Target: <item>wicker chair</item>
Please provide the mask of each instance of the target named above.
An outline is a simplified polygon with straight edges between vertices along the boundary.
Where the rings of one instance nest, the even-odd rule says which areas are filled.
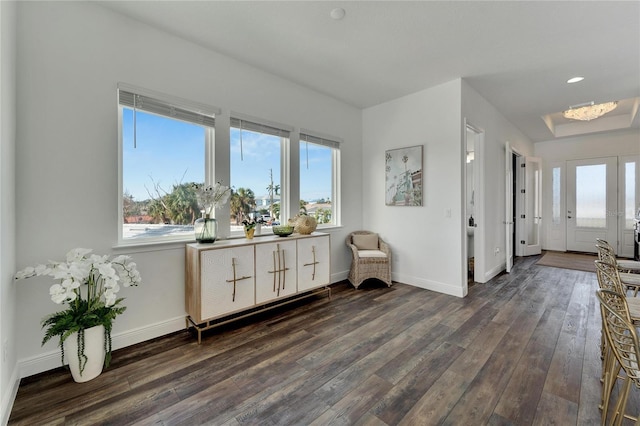
[[[616,263],[619,270],[623,273],[631,273],[640,274],[640,261],[631,260],[627,259],[622,259],[616,258],[613,247],[605,240],[597,238],[596,241],[599,254],[601,250],[606,250],[616,259]]]
[[[597,296],[600,302],[601,314],[608,346],[616,361],[604,366],[610,372],[604,382],[604,391],[605,397],[611,398],[611,389],[618,379],[623,379],[623,384],[613,411],[613,416],[609,424],[621,425],[625,418],[635,421],[637,426],[640,422],[637,416],[633,416],[626,413],[627,402],[632,384],[635,384],[634,389],[640,388],[640,367],[638,363],[640,356],[640,350],[636,328],[629,320],[624,294],[601,289],[597,291]],[[609,402],[604,400],[605,404],[602,408],[602,424],[606,424]],[[621,367],[626,374],[620,377],[618,373]]]
[[[380,280],[387,284],[390,288],[392,284],[391,273],[391,252],[389,246],[375,233],[368,231],[356,231],[349,234],[346,239],[346,244],[350,248],[352,256],[352,263],[348,278],[352,285],[357,289],[364,280],[372,278]]]
[[[637,296],[640,289],[640,274],[634,272],[638,271],[632,267],[634,263],[640,263],[635,261],[621,260],[616,258],[613,248],[604,240],[598,239],[598,244],[596,244],[599,260],[612,264],[617,270],[617,274],[619,279],[625,288],[625,290],[633,290],[633,296]]]

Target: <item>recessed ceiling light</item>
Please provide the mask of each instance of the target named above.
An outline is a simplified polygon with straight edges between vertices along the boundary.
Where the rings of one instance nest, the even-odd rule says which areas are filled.
[[[334,8],[330,13],[331,18],[335,20],[339,20],[343,19],[346,13],[345,9],[341,8]]]
[[[573,77],[568,80],[567,79],[567,83],[571,84],[572,83],[580,82],[580,81],[584,80],[584,77],[580,76],[575,76],[577,77]]]

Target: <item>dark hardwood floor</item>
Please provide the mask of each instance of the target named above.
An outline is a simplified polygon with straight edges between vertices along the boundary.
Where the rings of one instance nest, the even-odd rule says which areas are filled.
[[[511,274],[502,274],[488,283],[471,286],[468,297],[462,299],[400,284],[389,288],[371,281],[356,291],[346,283],[334,284],[332,300],[317,298],[204,333],[202,346],[187,330],[114,352],[112,366],[95,380],[77,385],[63,368],[23,379],[10,418],[10,425],[62,424],[265,425],[420,425],[437,424],[460,425],[590,425],[599,423],[600,369],[599,347],[600,319],[595,293],[597,283],[594,273],[538,266],[536,257],[520,259]],[[635,394],[629,410],[636,412],[640,402]]]

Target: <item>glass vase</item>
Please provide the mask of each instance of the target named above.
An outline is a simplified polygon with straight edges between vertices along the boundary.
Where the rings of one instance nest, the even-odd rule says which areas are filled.
[[[198,219],[194,222],[194,226],[195,238],[198,243],[214,243],[217,237],[218,229],[217,220],[214,218],[210,218],[207,214],[203,217]]]

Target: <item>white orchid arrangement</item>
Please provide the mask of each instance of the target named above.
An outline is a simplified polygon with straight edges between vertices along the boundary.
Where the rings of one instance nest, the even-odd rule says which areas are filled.
[[[231,188],[223,185],[219,182],[214,185],[210,185],[208,186],[196,184],[193,185],[197,195],[199,205],[203,208],[205,215],[210,216],[212,215],[214,209],[223,205],[228,201],[231,193]]]
[[[50,261],[48,263],[26,268],[16,273],[15,278],[22,279],[38,276],[50,276],[59,281],[48,289],[52,300],[56,304],[69,304],[67,309],[44,318],[42,322],[43,328],[47,328],[42,343],[43,345],[54,336],[60,336],[59,344],[62,349],[65,339],[74,332],[78,332],[79,343],[78,347],[84,357],[84,330],[102,324],[105,329],[105,366],[109,366],[111,350],[111,332],[113,320],[127,308],[119,304],[125,299],[116,297],[121,285],[125,287],[136,286],[141,283],[141,277],[136,265],[129,256],[119,255],[110,259],[108,255],[102,256],[91,254],[91,249],[77,248],[68,252],[64,262]],[[64,365],[64,351],[62,357]]]

